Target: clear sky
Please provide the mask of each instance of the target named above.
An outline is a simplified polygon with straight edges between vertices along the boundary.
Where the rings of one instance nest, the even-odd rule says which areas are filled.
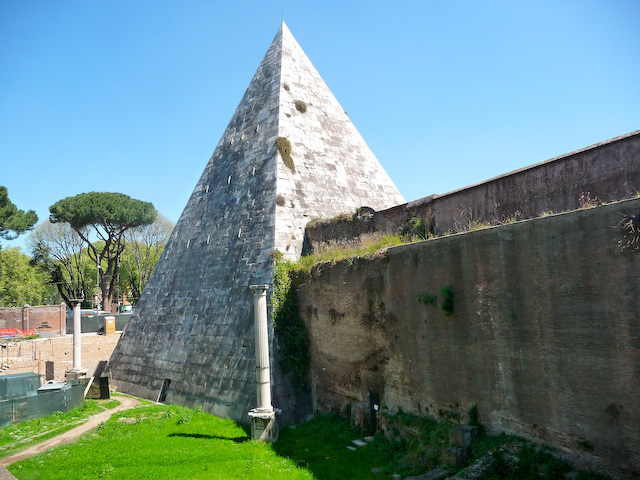
[[[0,0],[0,184],[8,187],[10,199],[21,209],[35,209],[42,221],[49,216],[48,207],[62,198],[90,191],[115,191],[153,203],[161,213],[176,222],[207,162],[283,19],[407,201],[438,193],[443,193],[626,133],[640,129],[640,2],[634,0],[457,1],[453,0],[396,1],[141,1],[62,1]],[[5,249],[25,241],[3,242]]]

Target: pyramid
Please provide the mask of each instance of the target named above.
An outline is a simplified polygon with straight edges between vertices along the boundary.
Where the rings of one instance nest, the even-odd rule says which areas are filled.
[[[283,22],[202,174],[137,305],[137,311],[128,324],[110,360],[111,381],[120,391],[145,398],[192,406],[200,403],[206,411],[246,422],[248,410],[256,405],[255,368],[252,296],[249,285],[261,283],[272,284],[274,265],[269,253],[279,249],[288,259],[300,258],[305,225],[312,218],[328,218],[364,205],[378,210],[405,202],[349,119]],[[309,400],[294,392],[278,362],[278,352],[271,333],[273,406],[283,409],[283,422],[294,422],[309,414]],[[278,138],[289,140],[291,156],[282,155],[276,145]]]

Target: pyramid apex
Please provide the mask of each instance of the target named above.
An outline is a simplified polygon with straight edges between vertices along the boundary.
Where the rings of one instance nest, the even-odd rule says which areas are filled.
[[[280,25],[276,34],[275,38],[281,38],[285,35],[291,35],[291,33],[284,20],[285,19],[283,19]]]

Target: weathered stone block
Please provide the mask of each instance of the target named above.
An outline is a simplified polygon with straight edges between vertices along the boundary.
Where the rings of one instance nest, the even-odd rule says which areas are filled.
[[[445,469],[441,468],[437,468],[422,475],[416,476],[409,476],[404,480],[442,480],[446,478],[450,475],[450,470]]]
[[[457,427],[450,430],[449,435],[449,442],[451,446],[458,447],[462,449],[468,450],[472,443],[475,439],[478,433],[478,427],[472,426],[465,425]]]
[[[261,413],[253,410],[248,413],[251,418],[251,436],[252,440],[262,441],[264,442],[273,443],[277,442],[279,435],[279,425],[277,416],[277,412]]]
[[[362,402],[352,405],[351,412],[351,425],[357,425],[361,427],[365,427],[369,426],[369,404]]]
[[[457,447],[454,446],[446,448],[442,451],[442,463],[446,465],[450,465],[461,466],[467,460],[468,456],[468,451],[464,449]]]

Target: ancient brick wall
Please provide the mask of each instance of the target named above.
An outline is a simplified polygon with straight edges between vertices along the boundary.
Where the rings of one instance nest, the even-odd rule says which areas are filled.
[[[581,195],[588,195],[592,202],[607,202],[635,197],[640,190],[640,130],[615,138],[451,192],[441,195],[434,195],[377,212],[371,217],[362,217],[334,222],[320,222],[310,226],[305,232],[307,247],[334,239],[339,240],[353,238],[353,233],[378,231],[396,233],[410,222],[413,217],[420,218],[424,224],[429,224],[439,233],[462,230],[472,222],[491,222],[496,224],[518,213],[521,218],[535,218],[548,211],[557,213],[581,207]]]
[[[65,333],[66,323],[66,304],[60,304],[58,305],[30,306],[26,305],[23,307],[0,307],[0,328],[14,328],[26,330],[36,327],[37,333],[50,333],[58,335]]]
[[[3,375],[19,373],[38,373],[44,375],[47,361],[54,361],[54,380],[59,381],[64,381],[66,372],[73,368],[73,340],[72,336],[55,337],[17,342],[8,342],[2,352],[0,374]],[[83,334],[81,338],[82,346],[81,359],[82,368],[87,369],[89,377],[101,361],[108,361],[120,337],[121,331],[109,335]]]
[[[614,227],[625,213],[640,215],[640,198],[603,206],[391,248],[383,258],[319,265],[309,277],[301,278],[298,290],[300,310],[310,332],[314,404],[317,410],[338,409],[348,404],[369,414],[369,392],[379,393],[381,406],[419,414],[453,411],[465,417],[471,405],[477,405],[481,422],[494,431],[505,431],[552,444],[579,457],[585,463],[632,479],[640,475],[640,316],[640,252],[620,252],[621,232]],[[453,302],[450,316],[443,309],[443,287],[451,287]]]

